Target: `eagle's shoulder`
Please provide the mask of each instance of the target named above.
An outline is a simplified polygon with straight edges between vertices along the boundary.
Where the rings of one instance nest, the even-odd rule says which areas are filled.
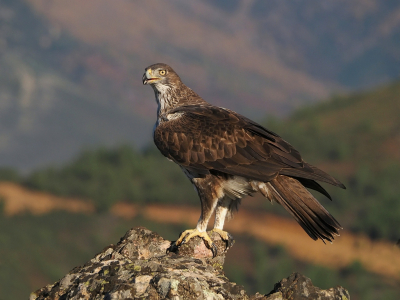
[[[195,163],[203,163],[208,160],[213,160],[223,157],[221,150],[216,150],[226,144],[226,148],[233,148],[236,141],[235,132],[240,130],[239,119],[234,112],[218,107],[206,104],[196,104],[177,107],[168,111],[162,116],[160,121],[154,131],[154,142],[163,155],[171,159],[180,164],[187,165]],[[215,154],[219,151],[219,155]]]
[[[228,130],[234,127],[242,127],[246,124],[243,119],[240,123],[242,117],[238,114],[232,111],[216,106],[200,104],[201,105],[187,105],[178,107],[165,112],[160,118],[157,129],[159,131],[171,131],[183,133],[190,135],[218,135],[223,130]]]
[[[268,131],[258,124],[250,120],[231,110],[216,106],[200,104],[201,105],[193,105],[181,106],[168,111],[162,116],[163,120],[157,127],[154,134],[154,141],[162,154],[180,164],[186,166],[194,166],[209,169],[224,169],[230,165],[249,165],[259,160],[265,161],[269,158],[271,153],[269,143],[273,143],[277,142],[277,135]]]

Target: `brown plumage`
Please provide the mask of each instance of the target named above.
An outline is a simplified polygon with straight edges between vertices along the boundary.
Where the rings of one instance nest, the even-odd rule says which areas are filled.
[[[315,181],[322,181],[343,188],[345,186],[334,178],[303,160],[298,151],[276,134],[253,121],[231,110],[211,105],[205,101],[183,83],[171,67],[165,64],[156,64],[146,68],[142,83],[152,85],[158,105],[158,117],[154,132],[154,142],[162,154],[179,165],[194,185],[200,197],[202,211],[194,235],[205,232],[212,213],[216,212],[215,228],[224,239],[228,237],[223,231],[224,220],[240,202],[240,198],[260,191],[268,200],[278,202],[294,217],[311,238],[332,241],[341,226],[309,192],[306,188],[315,189],[329,198],[329,193]],[[186,231],[176,243],[182,243]],[[201,235],[209,245],[209,240],[202,234]]]

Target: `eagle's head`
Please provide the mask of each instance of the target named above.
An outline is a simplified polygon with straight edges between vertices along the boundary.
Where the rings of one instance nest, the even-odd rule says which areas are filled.
[[[169,109],[174,108],[179,105],[198,104],[203,104],[206,102],[189,88],[183,84],[180,78],[172,68],[166,64],[162,63],[157,63],[146,68],[142,80],[145,85],[149,84],[153,88],[158,106],[158,115],[162,114]]]
[[[171,88],[176,87],[181,82],[180,78],[172,68],[166,64],[162,63],[158,63],[150,66],[146,68],[142,79],[144,85],[149,84],[155,89],[160,91],[166,88]]]

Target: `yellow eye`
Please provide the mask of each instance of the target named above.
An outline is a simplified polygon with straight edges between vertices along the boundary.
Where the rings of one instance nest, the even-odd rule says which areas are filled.
[[[166,71],[164,70],[160,70],[159,73],[160,75],[164,76],[166,73]]]

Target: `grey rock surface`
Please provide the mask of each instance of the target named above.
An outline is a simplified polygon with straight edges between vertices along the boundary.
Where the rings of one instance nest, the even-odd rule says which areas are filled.
[[[297,300],[313,299],[324,300],[349,300],[350,296],[347,290],[340,286],[339,287],[331,288],[327,290],[323,290],[313,285],[310,279],[301,274],[297,273],[292,273],[288,278],[282,279],[279,283],[275,284],[274,288],[265,299],[272,300],[280,300],[284,299]]]
[[[312,285],[311,280],[298,273],[294,273],[287,278],[276,284],[274,290],[268,295],[258,295],[248,296],[243,287],[230,281],[223,273],[223,267],[227,245],[216,233],[209,233],[218,249],[218,256],[212,258],[212,252],[206,247],[201,239],[196,237],[177,249],[170,249],[171,242],[143,227],[139,227],[129,230],[117,245],[110,245],[84,265],[75,268],[56,283],[45,286],[30,295],[30,300],[53,299],[149,299],[202,299],[206,300],[219,299],[260,299],[264,300],[293,299],[314,299],[329,300],[350,299],[348,292],[342,287],[333,288],[328,290],[322,290]]]

